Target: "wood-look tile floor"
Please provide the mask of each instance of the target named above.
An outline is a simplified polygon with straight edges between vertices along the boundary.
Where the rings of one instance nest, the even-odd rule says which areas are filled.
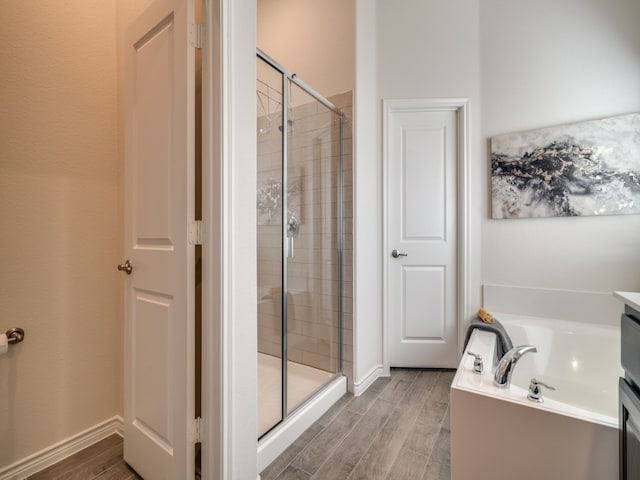
[[[123,461],[123,438],[115,434],[67,458],[44,470],[27,478],[29,480],[143,480]]]
[[[341,480],[375,480],[379,479],[408,480],[450,480],[450,445],[449,390],[455,371],[392,369],[391,377],[378,379],[362,396],[345,395],[321,418],[304,432],[292,445],[261,473],[261,480]],[[113,435],[28,478],[34,480],[143,480],[123,461],[123,439],[117,435]]]
[[[304,432],[295,442],[261,473],[261,480],[355,480],[400,479],[431,480],[450,480],[450,444],[449,391],[455,371],[392,369],[391,378],[379,378],[359,398],[347,393],[321,418]]]

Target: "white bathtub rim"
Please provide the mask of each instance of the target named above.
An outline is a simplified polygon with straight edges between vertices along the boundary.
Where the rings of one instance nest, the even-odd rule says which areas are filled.
[[[508,389],[500,389],[493,385],[492,367],[490,362],[494,355],[495,343],[495,335],[486,331],[475,330],[463,355],[451,387],[492,398],[566,416],[580,420],[595,423],[606,426],[617,428],[618,424],[618,416],[612,416],[577,407],[548,398],[542,403],[537,403],[527,399],[527,390],[512,384]],[[474,347],[474,353],[482,355],[486,362],[484,375],[473,374],[473,357],[467,354],[469,345]],[[513,318],[524,319],[533,319],[536,317],[509,315]]]

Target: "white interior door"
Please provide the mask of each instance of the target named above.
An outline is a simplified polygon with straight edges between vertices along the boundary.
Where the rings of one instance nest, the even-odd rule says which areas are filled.
[[[444,110],[423,109],[403,102],[403,108],[388,108],[385,112],[386,211],[386,263],[386,318],[390,367],[454,367],[458,361],[457,293],[457,113],[454,109]]]
[[[126,53],[125,92],[126,98],[125,151],[125,257],[131,261],[132,269],[125,282],[125,414],[124,458],[145,480],[194,478],[194,447],[191,436],[194,419],[194,246],[190,245],[187,238],[188,222],[194,218],[194,50],[188,39],[189,26],[193,20],[193,10],[189,0],[157,0],[127,30],[125,42]]]

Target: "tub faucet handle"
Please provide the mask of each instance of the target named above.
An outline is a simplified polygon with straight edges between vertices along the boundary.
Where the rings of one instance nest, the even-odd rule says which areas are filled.
[[[544,383],[540,381],[535,378],[532,378],[529,387],[529,392],[527,398],[530,400],[541,404],[544,400],[542,396],[542,386],[550,390],[555,390],[555,388]]]
[[[474,357],[473,373],[477,374],[482,375],[486,372],[484,372],[483,360],[481,356],[481,355],[474,353],[470,351],[467,351],[467,354]]]

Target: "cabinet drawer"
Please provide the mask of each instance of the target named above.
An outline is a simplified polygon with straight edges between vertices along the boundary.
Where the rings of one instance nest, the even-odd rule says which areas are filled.
[[[621,315],[621,363],[623,368],[626,372],[627,377],[631,379],[637,386],[640,386],[640,323],[634,318],[626,314]]]

